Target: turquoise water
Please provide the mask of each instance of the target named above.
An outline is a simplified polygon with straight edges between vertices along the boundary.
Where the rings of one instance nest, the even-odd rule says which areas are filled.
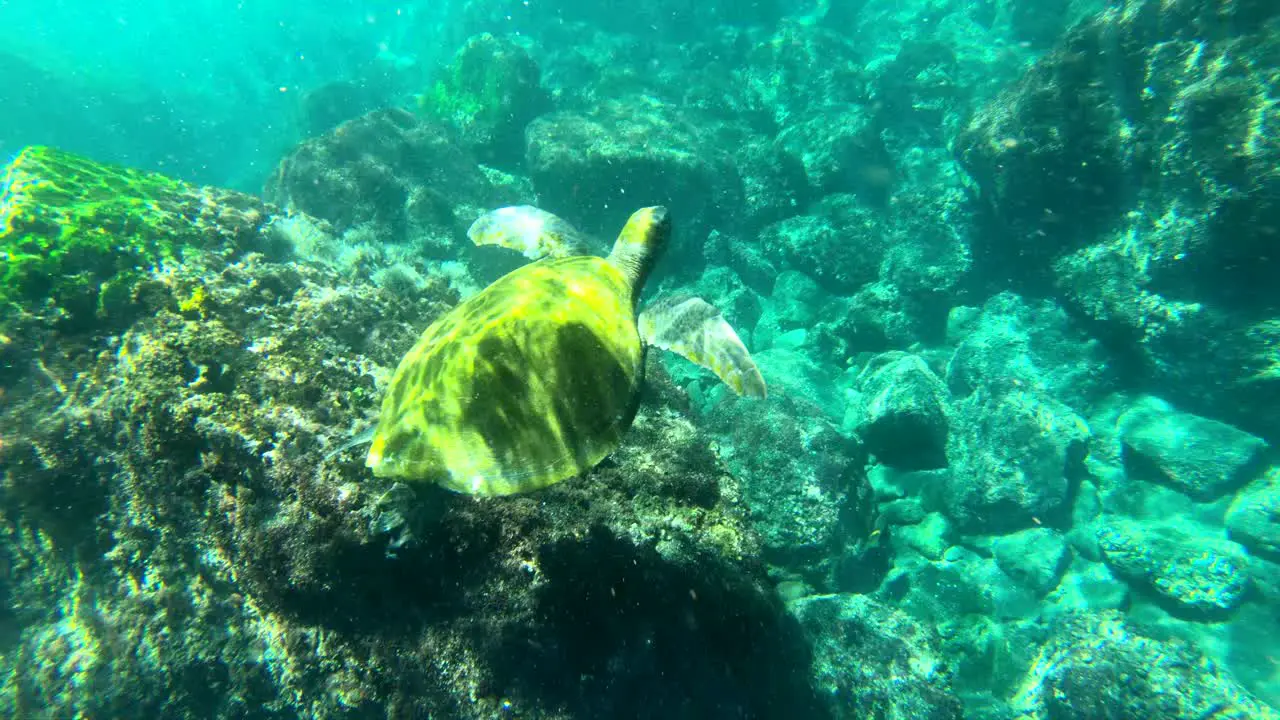
[[[1276,718],[1280,712],[1280,471],[1273,446],[1280,440],[1280,6],[1266,0],[1051,0],[469,1],[288,3],[0,2],[0,584],[0,716],[19,718]]]
[[[300,96],[334,80],[355,80],[366,85],[384,102],[400,101],[398,79],[423,75],[425,67],[449,53],[447,34],[448,3],[432,4],[441,11],[394,3],[334,2],[311,8],[251,2],[190,2],[178,13],[164,3],[7,2],[0,10],[5,35],[6,105],[19,112],[6,121],[2,143],[10,153],[32,142],[52,144],[149,169],[159,169],[189,180],[255,190],[279,156],[298,140]]]

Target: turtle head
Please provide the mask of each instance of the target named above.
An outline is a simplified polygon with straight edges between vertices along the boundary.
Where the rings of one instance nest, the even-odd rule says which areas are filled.
[[[633,213],[619,235],[607,260],[626,275],[632,289],[633,299],[638,297],[649,272],[665,248],[671,232],[671,223],[667,209],[661,205],[639,209]]]

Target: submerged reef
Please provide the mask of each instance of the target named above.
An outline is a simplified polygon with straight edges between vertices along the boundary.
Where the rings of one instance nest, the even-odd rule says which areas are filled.
[[[1265,0],[951,3],[872,0],[856,3],[614,4],[459,2],[455,40],[412,108],[318,107],[312,135],[280,160],[260,200],[34,147],[7,168],[0,241],[0,608],[0,713],[18,717],[861,718],[1276,718],[1280,586],[1280,286],[1273,282],[1280,182],[1280,5]],[[357,449],[328,455],[373,420],[391,370],[427,323],[518,261],[473,248],[464,231],[483,210],[527,202],[561,215],[592,236],[596,253],[635,207],[670,204],[677,234],[646,292],[705,296],[739,332],[769,384],[767,401],[738,399],[707,371],[653,352],[637,422],[616,453],[587,475],[528,495],[478,499],[371,478]]]
[[[216,244],[187,250],[180,261],[136,272],[128,292],[146,307],[125,330],[56,327],[15,340],[34,361],[8,369],[0,415],[0,549],[6,569],[3,669],[8,677],[0,705],[10,716],[420,717],[492,717],[505,712],[537,717],[816,716],[822,711],[808,681],[812,655],[802,629],[771,588],[739,482],[711,450],[711,440],[685,417],[683,393],[654,365],[644,408],[621,451],[593,474],[534,495],[485,500],[375,481],[350,455],[321,459],[375,409],[390,369],[418,331],[457,299],[441,279],[409,295],[341,277],[333,267],[292,251],[278,257],[259,251],[279,241],[266,229],[236,258]],[[865,707],[891,707],[898,700],[886,692]],[[148,204],[134,202],[137,223],[147,219]]]
[[[975,115],[957,139],[959,155],[977,182],[992,225],[979,252],[1025,283],[1049,282],[1062,301],[1091,320],[1121,360],[1173,392],[1172,398],[1192,411],[1211,409],[1247,429],[1274,434],[1280,424],[1273,327],[1280,309],[1274,248],[1280,214],[1280,107],[1275,103],[1278,7],[1260,2],[1197,3],[1143,0],[1099,13],[1072,30],[1017,83]]]

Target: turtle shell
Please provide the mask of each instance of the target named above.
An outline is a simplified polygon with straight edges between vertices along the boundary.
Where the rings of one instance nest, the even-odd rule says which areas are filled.
[[[437,483],[455,491],[478,495],[505,495],[541,488],[590,469],[616,448],[633,420],[643,371],[643,346],[637,329],[632,290],[625,276],[605,259],[588,255],[540,261],[513,271],[459,305],[429,326],[398,366],[385,397],[367,461],[376,476]]]

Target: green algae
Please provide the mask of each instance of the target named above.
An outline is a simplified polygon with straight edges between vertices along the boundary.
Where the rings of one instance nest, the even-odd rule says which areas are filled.
[[[468,39],[439,78],[419,99],[420,108],[425,115],[445,122],[458,130],[469,145],[486,161],[516,161],[522,156],[525,125],[545,109],[548,97],[541,86],[539,66],[521,46],[484,32]]]
[[[70,319],[81,321],[105,314],[104,304],[120,297],[130,278],[146,269],[180,257],[186,247],[210,248],[241,244],[247,232],[255,234],[265,214],[259,203],[239,194],[208,188],[199,188],[160,174],[110,165],[50,147],[34,146],[24,149],[5,169],[0,185],[0,308],[32,310],[43,308],[63,313]]]

